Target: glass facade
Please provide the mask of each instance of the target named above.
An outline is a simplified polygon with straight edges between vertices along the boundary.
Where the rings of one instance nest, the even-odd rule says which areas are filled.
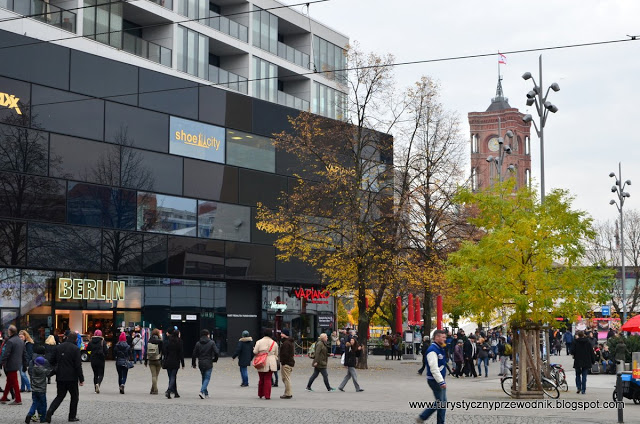
[[[288,285],[296,287],[319,284],[319,278],[304,267],[292,268],[278,263],[272,235],[257,230],[255,217],[257,202],[276,208],[292,174],[303,165],[290,158],[284,161],[268,135],[286,129],[291,110],[261,100],[210,87],[195,89],[192,82],[49,44],[30,47],[49,65],[46,73],[25,55],[24,61],[7,60],[0,63],[0,81],[5,91],[20,98],[21,115],[6,107],[0,107],[0,328],[13,323],[39,337],[70,328],[88,333],[100,327],[109,337],[117,333],[117,328],[151,324],[158,327],[180,326],[186,343],[196,342],[200,329],[211,329],[221,347],[227,345],[227,331],[234,344],[245,325],[257,338],[263,319],[260,297],[264,286]],[[185,155],[171,150],[172,119],[190,120],[197,138],[213,127],[220,132],[215,138],[226,143],[219,163],[206,156]],[[94,283],[106,288],[106,281],[125,281],[125,299],[110,301],[95,299],[78,288],[76,299],[67,297],[60,278],[88,282],[87,293]],[[276,80],[266,80],[258,85],[268,99],[277,91]],[[267,75],[275,76],[278,68],[258,58],[255,65]],[[313,306],[305,310],[325,313],[326,306]],[[95,75],[93,82],[86,75]]]
[[[278,89],[277,78],[278,74],[276,65],[254,56],[253,59],[254,75],[253,92],[253,96],[260,99],[275,103],[277,102]]]
[[[278,17],[254,5],[253,20],[253,45],[274,54],[278,55]]]
[[[179,25],[176,30],[178,51],[178,70],[204,79],[208,79],[208,65],[209,41],[208,37]]]
[[[83,34],[84,36],[117,48],[122,48],[123,10],[123,4],[106,0],[84,0],[84,11]]]
[[[345,119],[347,104],[347,95],[344,93],[322,84],[315,82],[314,81],[313,86],[314,93],[313,97],[312,112],[332,119],[337,119],[341,120]]]
[[[313,39],[314,65],[316,72],[324,72],[326,77],[337,81],[344,84],[346,83],[347,72],[345,70],[347,67],[347,58],[346,51],[342,48],[331,43],[315,35],[314,34]],[[328,71],[336,71],[334,72],[326,72]]]

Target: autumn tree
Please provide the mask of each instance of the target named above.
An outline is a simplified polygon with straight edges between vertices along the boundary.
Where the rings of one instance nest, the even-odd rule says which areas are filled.
[[[591,220],[585,212],[571,210],[572,199],[566,190],[554,190],[545,197],[544,203],[540,203],[532,190],[526,187],[514,191],[514,179],[502,183],[496,182],[492,188],[481,192],[462,191],[458,197],[460,203],[476,211],[470,223],[483,229],[485,234],[478,242],[464,241],[459,250],[449,255],[447,278],[458,286],[458,300],[466,314],[487,322],[496,311],[506,310],[512,326],[524,328],[527,323],[539,324],[552,322],[556,317],[582,315],[595,303],[605,301],[612,274],[609,269],[583,266],[585,250],[582,240],[594,237]],[[525,382],[528,376],[540,382],[539,337],[527,351],[514,347],[519,354],[521,363],[514,363]]]
[[[393,113],[389,113],[390,99],[394,99],[391,69],[392,57],[364,53],[353,47],[348,54],[349,68],[353,69],[348,79],[350,94],[348,102],[342,106],[342,120],[332,120],[304,112],[290,120],[291,130],[276,135],[274,142],[276,148],[292,156],[300,165],[295,177],[296,184],[284,197],[279,207],[273,210],[259,204],[256,224],[260,230],[279,235],[275,243],[281,261],[296,258],[314,266],[326,284],[330,285],[336,292],[353,294],[358,310],[358,333],[365,338],[371,317],[380,304],[390,281],[394,278],[393,267],[393,249],[389,249],[392,230],[393,202],[392,172],[393,144],[389,131],[394,125]],[[366,354],[359,363],[362,368],[367,368]],[[372,300],[367,307],[367,296],[370,292]]]

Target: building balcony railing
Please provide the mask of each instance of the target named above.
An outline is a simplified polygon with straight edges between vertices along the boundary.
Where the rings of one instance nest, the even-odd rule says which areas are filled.
[[[201,21],[210,27],[216,30],[224,33],[242,41],[248,44],[248,28],[245,26],[220,15],[214,12],[210,11],[210,18]]]
[[[247,78],[241,76],[231,72],[224,70],[213,65],[209,65],[209,81],[215,84],[246,94],[248,93],[248,85]]]
[[[305,100],[299,98],[287,93],[278,90],[277,95],[277,103],[284,106],[291,107],[296,109],[308,111],[309,109],[309,102]]]
[[[173,10],[173,0],[146,0],[152,2],[168,9]]]
[[[43,1],[44,0],[0,0],[0,7],[6,9],[13,11],[22,15],[29,16],[33,19],[55,26],[67,31],[75,33],[77,18],[76,13],[69,11]]]
[[[163,65],[170,67],[172,66],[172,50],[128,33],[124,32],[122,40],[122,50],[126,51],[133,54],[150,60]]]
[[[282,58],[297,65],[310,70],[310,56],[307,54],[300,51],[281,42],[278,42],[278,46],[277,55]]]

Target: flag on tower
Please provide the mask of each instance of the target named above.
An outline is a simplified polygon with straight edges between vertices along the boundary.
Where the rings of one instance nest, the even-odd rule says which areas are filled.
[[[499,64],[507,64],[507,60],[506,56],[500,53],[499,54]]]

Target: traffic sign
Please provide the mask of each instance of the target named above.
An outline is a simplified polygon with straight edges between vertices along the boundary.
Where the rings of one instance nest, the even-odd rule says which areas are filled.
[[[602,316],[610,316],[610,306],[608,305],[603,305],[602,307],[601,305],[601,310]]]

